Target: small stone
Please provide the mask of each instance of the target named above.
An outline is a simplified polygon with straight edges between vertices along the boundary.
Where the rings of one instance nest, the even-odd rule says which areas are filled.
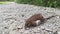
[[[2,33],[4,34],[4,32]]]
[[[46,9],[47,8],[43,9],[46,10]]]
[[[57,16],[58,20],[60,17],[58,16]]]
[[[60,31],[56,32],[59,34],[60,34]]]
[[[60,24],[55,24],[55,26],[58,26]]]
[[[30,32],[28,31],[23,32],[27,34]]]
[[[17,28],[19,31],[19,29],[23,29],[23,25],[19,26]]]
[[[42,25],[41,28],[42,29],[44,30],[45,29]]]
[[[0,34],[2,34],[2,31],[0,31]]]
[[[49,32],[49,34],[52,34],[52,32]]]
[[[27,31],[29,28],[26,28]]]
[[[12,29],[15,30],[16,30],[16,28]]]
[[[45,29],[46,31],[51,32],[53,31],[50,29]]]
[[[24,15],[21,16],[24,17]]]
[[[56,32],[58,31],[54,32],[54,34],[59,34]]]
[[[22,28],[16,28],[19,30],[20,29],[24,29]]]
[[[8,29],[8,27],[3,27],[6,29]]]
[[[50,25],[52,24],[48,25],[48,27],[52,26]]]
[[[40,30],[40,28],[37,29]]]

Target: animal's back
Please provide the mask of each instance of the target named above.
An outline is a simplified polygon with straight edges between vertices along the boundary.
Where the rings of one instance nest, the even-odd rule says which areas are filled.
[[[26,20],[28,21],[32,21],[41,20],[43,18],[44,20],[44,17],[40,14],[36,14],[32,16],[28,19]]]

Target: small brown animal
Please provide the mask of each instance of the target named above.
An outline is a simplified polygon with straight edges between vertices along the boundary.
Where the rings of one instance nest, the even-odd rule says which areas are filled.
[[[40,20],[42,22],[39,24],[45,23],[43,22],[51,18],[57,16],[55,15],[51,16],[47,18],[45,18],[41,15],[43,14],[38,13],[40,14],[35,14],[31,16],[31,17],[27,19],[25,25],[25,30],[27,27],[31,28],[29,27],[33,27],[37,26],[35,22],[35,21]]]

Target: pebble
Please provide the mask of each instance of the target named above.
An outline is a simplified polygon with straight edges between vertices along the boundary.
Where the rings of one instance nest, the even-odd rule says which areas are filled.
[[[56,32],[59,34],[60,34],[60,31]]]
[[[60,16],[57,16],[57,17],[59,20]]]

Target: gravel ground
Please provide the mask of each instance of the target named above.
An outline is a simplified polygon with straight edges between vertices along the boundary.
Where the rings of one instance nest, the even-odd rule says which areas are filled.
[[[54,14],[60,15],[60,10],[58,9],[45,7],[37,6],[25,4],[21,4],[11,3],[10,4],[2,5],[0,5],[0,34],[60,34],[60,23],[59,19],[60,21],[60,16],[57,16],[50,19],[45,22],[45,23],[33,28],[26,30],[24,28],[25,20],[31,16],[31,15],[39,13],[42,13],[45,18],[51,16],[52,15],[56,15]]]

